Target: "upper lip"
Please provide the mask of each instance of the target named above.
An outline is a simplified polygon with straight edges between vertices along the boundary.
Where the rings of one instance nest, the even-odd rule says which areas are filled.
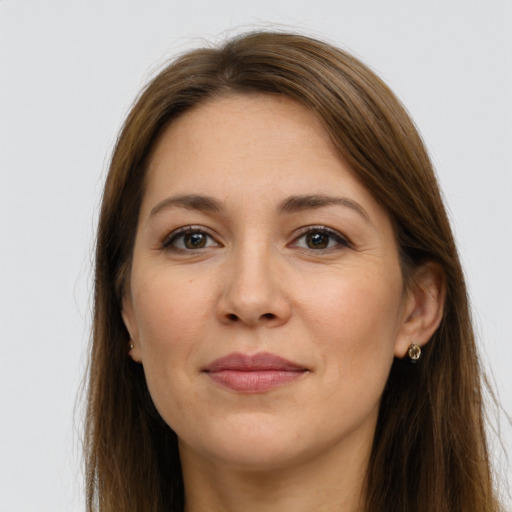
[[[204,372],[217,372],[229,370],[234,371],[305,371],[308,369],[300,364],[288,360],[271,353],[262,352],[251,355],[240,353],[232,353],[217,359],[204,368]]]

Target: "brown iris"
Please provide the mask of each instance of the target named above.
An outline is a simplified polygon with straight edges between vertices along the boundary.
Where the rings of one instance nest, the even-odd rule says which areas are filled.
[[[183,240],[184,245],[188,249],[196,249],[205,247],[207,240],[207,236],[203,233],[197,232],[195,233],[191,233],[184,235]]]
[[[317,232],[313,232],[306,235],[306,243],[308,248],[315,249],[324,249],[328,247],[329,241],[329,235],[325,233]]]

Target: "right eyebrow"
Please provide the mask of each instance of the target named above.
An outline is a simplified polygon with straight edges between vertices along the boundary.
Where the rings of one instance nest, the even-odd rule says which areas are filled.
[[[174,207],[178,207],[195,210],[210,212],[220,212],[222,209],[220,202],[213,198],[208,196],[194,194],[184,195],[172,196],[165,199],[156,204],[152,209],[148,217],[152,217],[162,211]]]
[[[279,207],[280,213],[286,214],[309,210],[317,209],[332,205],[336,205],[346,207],[358,213],[367,223],[372,224],[371,218],[365,209],[360,204],[353,200],[346,197],[342,197],[326,195],[299,195],[297,196],[291,196],[282,201]]]

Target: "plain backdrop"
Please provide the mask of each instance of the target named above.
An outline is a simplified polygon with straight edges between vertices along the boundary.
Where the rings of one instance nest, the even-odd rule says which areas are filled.
[[[84,372],[90,325],[93,239],[102,184],[117,131],[138,90],[163,62],[187,48],[253,28],[285,28],[324,38],[355,53],[378,72],[402,99],[420,129],[433,158],[451,216],[469,284],[483,358],[505,411],[512,411],[512,0],[233,0],[141,1],[0,0],[0,512],[83,511],[80,435],[82,408],[79,391]],[[503,412],[497,424],[510,453],[512,431]],[[492,438],[500,473],[509,473],[503,452]]]

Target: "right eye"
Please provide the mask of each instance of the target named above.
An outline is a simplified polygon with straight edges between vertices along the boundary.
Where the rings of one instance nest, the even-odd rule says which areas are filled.
[[[210,247],[220,246],[208,233],[201,229],[190,226],[179,229],[170,234],[163,242],[163,248],[168,250],[183,251],[191,251],[198,250]]]
[[[325,226],[310,226],[299,236],[294,240],[292,245],[300,248],[314,251],[319,253],[326,252],[332,252],[346,249],[351,246],[347,239],[337,231]]]

